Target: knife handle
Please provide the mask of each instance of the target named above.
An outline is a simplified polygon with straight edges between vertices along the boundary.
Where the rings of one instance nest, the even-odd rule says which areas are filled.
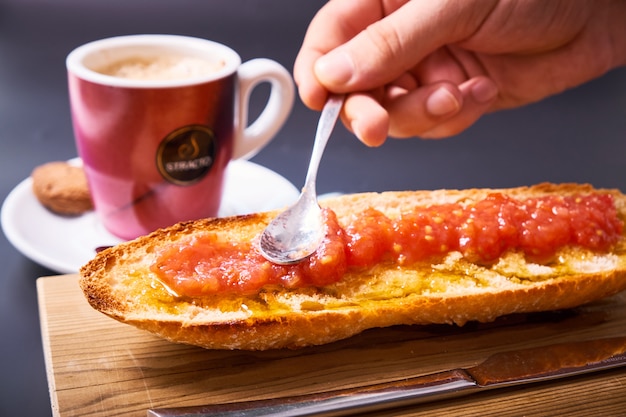
[[[462,391],[470,391],[479,387],[465,371],[459,369],[392,382],[330,392],[292,397],[201,406],[149,409],[147,417],[226,417],[239,416],[252,417],[287,416],[291,417],[304,416],[338,416],[375,411],[404,406],[460,395]]]

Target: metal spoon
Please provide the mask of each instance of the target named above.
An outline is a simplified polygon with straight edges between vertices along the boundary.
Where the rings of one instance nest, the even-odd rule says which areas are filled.
[[[316,178],[319,164],[323,153],[344,101],[344,95],[331,95],[323,108],[317,128],[312,154],[302,192],[295,204],[280,214],[269,224],[261,235],[259,245],[261,253],[266,259],[272,262],[285,265],[299,262],[316,251],[323,239],[324,233],[322,214],[317,200],[316,187]]]

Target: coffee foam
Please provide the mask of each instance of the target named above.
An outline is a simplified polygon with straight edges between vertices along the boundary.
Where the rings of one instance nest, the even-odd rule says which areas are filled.
[[[210,61],[205,59],[189,56],[165,55],[150,57],[132,57],[114,63],[97,71],[103,74],[120,78],[139,80],[170,80],[194,78],[209,75],[223,68],[225,64],[223,61]]]

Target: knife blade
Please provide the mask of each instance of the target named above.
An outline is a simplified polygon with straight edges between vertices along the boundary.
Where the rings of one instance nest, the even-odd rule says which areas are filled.
[[[340,416],[377,411],[466,395],[479,391],[549,380],[614,368],[626,365],[626,336],[555,344],[495,353],[479,364],[472,367],[449,370],[402,380],[328,392],[281,398],[199,406],[149,409],[147,417],[223,417],[238,416],[242,417],[317,416]]]

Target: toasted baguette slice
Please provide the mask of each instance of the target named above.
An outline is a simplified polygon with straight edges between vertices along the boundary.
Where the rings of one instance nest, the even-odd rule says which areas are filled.
[[[382,264],[357,272],[351,271],[339,282],[326,287],[298,289],[272,288],[250,296],[227,293],[195,299],[178,298],[165,288],[150,269],[161,247],[200,231],[215,231],[232,240],[252,240],[278,212],[268,212],[243,216],[181,223],[101,252],[81,269],[80,285],[92,307],[118,320],[149,331],[169,340],[214,349],[263,350],[277,348],[294,348],[328,343],[354,335],[366,329],[396,325],[446,323],[462,325],[469,321],[487,322],[506,314],[572,308],[626,290],[626,258],[624,242],[620,242],[611,254],[598,254],[574,248],[564,248],[559,254],[559,262],[548,265],[529,264],[520,253],[507,253],[495,265],[483,266],[470,263],[457,252],[453,252],[436,264],[420,264],[409,268],[392,264]],[[601,192],[613,194],[620,219],[626,219],[626,197],[615,190],[594,190],[591,186],[570,184],[542,184],[537,186],[503,190],[486,189],[369,193],[342,196],[323,203],[337,214],[340,223],[356,212],[372,206],[393,219],[409,207],[465,201],[478,201],[495,190],[521,199],[551,194],[568,195]]]

